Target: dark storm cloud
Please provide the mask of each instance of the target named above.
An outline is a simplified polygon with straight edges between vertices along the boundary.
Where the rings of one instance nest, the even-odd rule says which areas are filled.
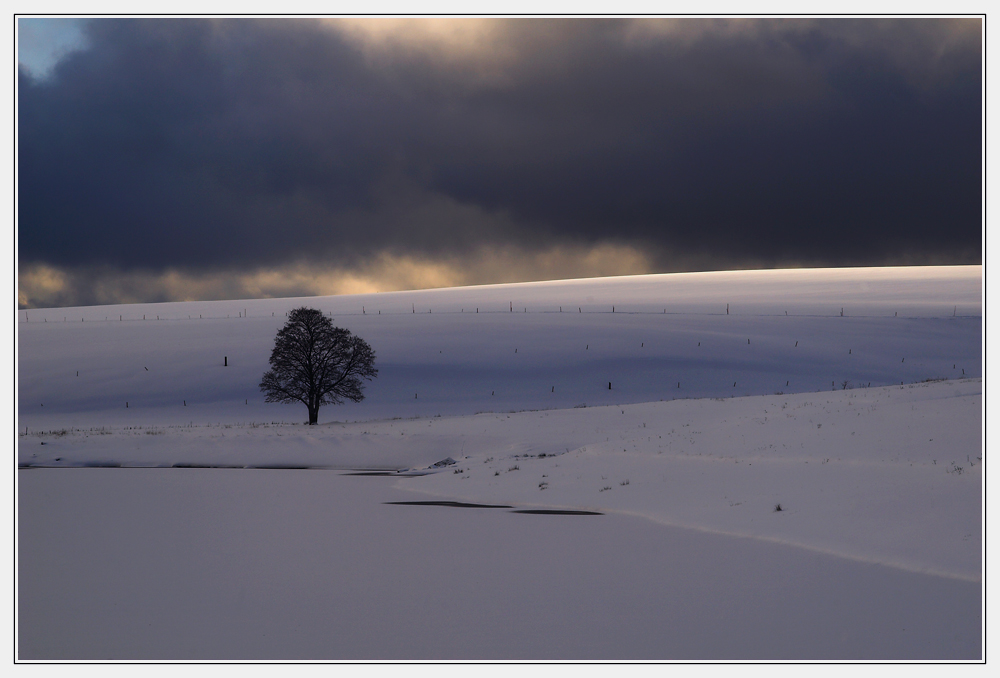
[[[96,19],[86,25],[88,49],[68,55],[44,81],[19,74],[19,255],[22,263],[135,269],[249,267],[296,261],[347,263],[387,251],[453,256],[495,244],[535,248],[615,242],[643,249],[661,270],[779,264],[980,263],[981,42],[978,21],[919,20],[719,21],[517,20],[490,23],[466,42],[415,38],[405,26],[379,34],[311,20]]]

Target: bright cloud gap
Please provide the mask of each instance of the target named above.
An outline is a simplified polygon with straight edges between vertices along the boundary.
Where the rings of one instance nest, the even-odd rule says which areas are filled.
[[[18,303],[20,308],[34,308],[155,302],[337,295],[467,286],[472,285],[652,273],[654,267],[649,257],[635,246],[603,244],[590,247],[556,247],[539,251],[526,251],[517,247],[483,250],[470,255],[456,255],[434,258],[384,252],[354,267],[302,262],[240,270],[185,271],[174,269],[159,271],[124,271],[113,268],[77,268],[56,266],[42,263],[23,266],[19,275]]]

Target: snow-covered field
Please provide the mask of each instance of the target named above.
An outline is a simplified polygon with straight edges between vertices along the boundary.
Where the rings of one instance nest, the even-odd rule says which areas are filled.
[[[273,659],[979,659],[982,654],[982,270],[978,267],[733,272],[644,276],[326,298],[178,303],[19,312],[18,649],[20,658]],[[374,346],[380,372],[363,403],[321,408],[318,427],[304,427],[305,407],[265,404],[257,386],[285,312],[302,304],[321,309]],[[388,504],[436,501],[503,506],[507,508]],[[348,469],[383,469],[388,475],[344,475]],[[456,461],[432,473],[416,473],[445,458]],[[515,513],[526,510],[590,512],[586,515]]]

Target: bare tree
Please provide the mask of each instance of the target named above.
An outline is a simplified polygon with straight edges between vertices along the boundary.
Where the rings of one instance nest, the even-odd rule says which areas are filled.
[[[283,403],[301,402],[307,406],[310,426],[317,423],[319,407],[324,404],[341,404],[345,399],[357,402],[363,400],[363,380],[371,381],[379,373],[374,366],[375,354],[369,344],[349,331],[332,325],[332,320],[317,310],[303,307],[290,311],[287,323],[277,334],[273,351],[269,360],[271,369],[264,374],[259,387],[266,395],[265,401]]]

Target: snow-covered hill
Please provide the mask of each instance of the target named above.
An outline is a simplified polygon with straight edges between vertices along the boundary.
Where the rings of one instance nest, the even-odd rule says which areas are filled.
[[[264,404],[258,385],[286,311],[305,304],[331,314],[335,322],[367,340],[376,351],[379,377],[368,385],[364,403],[321,408],[320,421],[444,415],[644,402],[675,399],[805,392],[981,376],[982,267],[945,267],[758,271],[658,275],[489,286],[355,296],[215,302],[194,302],[19,311],[18,337],[19,425],[31,429],[111,424],[303,421],[303,406]]]
[[[185,303],[20,311],[18,329],[18,650],[22,659],[747,659],[975,660],[982,656],[983,419],[981,267],[732,272],[629,277],[327,298]],[[321,309],[374,346],[380,373],[362,403],[320,409],[320,426],[305,426],[305,406],[265,404],[257,386],[285,312],[302,304]],[[361,468],[385,470],[380,477],[343,475]]]

